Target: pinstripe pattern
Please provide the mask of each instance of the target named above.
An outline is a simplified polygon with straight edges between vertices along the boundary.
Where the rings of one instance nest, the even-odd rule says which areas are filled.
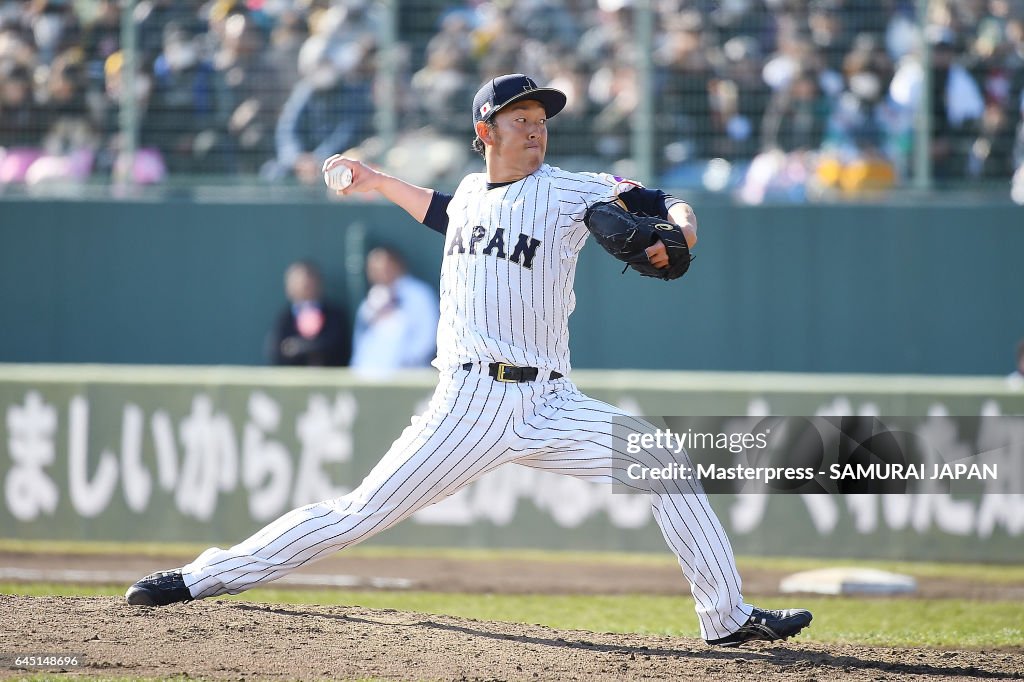
[[[688,482],[688,490],[651,495],[653,512],[666,541],[677,556],[684,574],[691,584],[703,635],[707,640],[722,637],[740,627],[750,614],[750,607],[743,603],[740,578],[736,570],[730,544],[706,496],[695,482]],[[517,463],[550,471],[608,483],[613,481],[612,457],[628,459],[622,442],[615,444],[611,426],[613,418],[622,420],[632,428],[652,432],[654,427],[610,405],[583,395],[566,379],[556,382],[560,387],[547,393],[517,437],[528,444],[535,454],[518,459]],[[655,461],[689,463],[680,460],[678,455],[659,457],[657,453],[648,453]],[[572,452],[572,457],[566,460],[565,452]]]
[[[346,496],[293,510],[232,549],[211,548],[183,569],[186,584],[195,598],[243,591],[283,576],[297,568],[375,535],[428,505],[438,502],[498,466],[510,462],[599,482],[613,482],[613,457],[625,457],[624,442],[615,443],[611,428],[612,418],[630,419],[622,410],[583,395],[568,379],[522,384],[501,384],[479,370],[447,373],[442,380],[425,414],[411,424],[356,490]],[[711,639],[727,636],[745,621],[750,609],[743,601],[729,543],[706,498],[697,487],[685,491],[650,495],[654,516],[690,584],[704,638]],[[654,428],[636,419],[636,428]]]
[[[630,460],[623,435],[613,432],[613,420],[644,432],[654,428],[610,405],[585,396],[566,378],[515,384],[496,382],[487,375],[487,362],[498,361],[541,368],[540,378],[569,373],[568,319],[575,306],[573,282],[577,257],[589,233],[581,220],[587,205],[613,196],[618,180],[609,176],[566,172],[546,165],[531,176],[505,186],[488,189],[484,174],[467,176],[448,205],[449,224],[441,273],[441,319],[438,335],[440,381],[425,413],[414,420],[357,488],[351,494],[293,510],[231,549],[210,548],[181,571],[194,598],[239,592],[263,584],[389,528],[424,507],[444,499],[496,467],[513,463],[593,481],[631,485],[613,465],[614,459]],[[704,639],[724,638],[742,626],[752,610],[743,600],[729,541],[697,482],[678,482],[649,493],[653,514],[691,587]],[[648,451],[644,457],[665,463],[680,456]],[[463,363],[474,363],[473,370],[461,370]]]
[[[545,165],[532,175],[508,185],[488,190],[486,174],[471,174],[463,180],[448,206],[449,222],[441,274],[441,310],[435,366],[444,371],[472,361],[498,361],[545,368],[567,375],[570,369],[568,342],[568,319],[576,305],[573,284],[577,257],[589,234],[581,219],[587,205],[613,197],[618,181],[611,176],[588,173],[573,173]],[[536,240],[540,243],[528,265],[526,256],[515,257],[519,239]],[[499,257],[496,247],[486,254],[482,250],[501,228],[506,258]],[[473,249],[470,244],[474,230],[483,226],[486,237]]]

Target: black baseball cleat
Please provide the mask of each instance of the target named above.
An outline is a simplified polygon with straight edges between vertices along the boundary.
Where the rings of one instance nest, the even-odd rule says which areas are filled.
[[[725,637],[713,640],[706,640],[707,644],[715,646],[734,647],[746,642],[754,640],[763,640],[767,641],[784,640],[795,635],[812,622],[812,615],[809,611],[802,609],[768,610],[754,607],[752,612],[746,623],[736,631]]]
[[[174,603],[190,601],[193,599],[189,590],[185,584],[180,570],[173,570],[153,573],[139,580],[128,589],[125,595],[128,605],[163,606]]]

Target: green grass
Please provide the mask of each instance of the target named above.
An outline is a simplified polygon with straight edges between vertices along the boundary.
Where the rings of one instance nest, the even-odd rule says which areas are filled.
[[[511,595],[416,592],[362,592],[327,590],[287,590],[259,589],[227,599],[288,604],[348,605],[485,619],[547,625],[555,628],[606,632],[669,635],[698,637],[691,597],[636,595]],[[925,600],[902,598],[791,597],[757,600],[761,607],[776,608],[801,605],[815,612],[814,625],[800,639],[880,646],[981,648],[1008,647],[1019,649],[1024,638],[1020,602],[981,602],[957,599]],[[0,593],[39,596],[122,596],[124,587],[83,587],[36,584],[31,585],[0,583]]]
[[[18,595],[38,597],[51,596],[85,597],[104,596],[123,596],[126,589],[126,586],[96,585],[78,585],[63,583],[41,583],[0,582],[0,595]]]
[[[522,549],[449,549],[361,545],[345,551],[346,556],[368,558],[428,558],[467,561],[502,560],[600,563],[623,566],[677,566],[675,558],[669,552],[647,553],[557,551]],[[1024,583],[1024,564],[981,564],[918,562],[866,559],[755,557],[740,557],[736,559],[741,572],[748,570],[766,570],[792,572],[836,566],[868,567],[909,574],[919,578],[961,578],[968,576],[977,581],[1001,584]],[[0,539],[0,552],[87,555],[177,556],[194,557],[206,549],[209,545],[192,543],[129,543]]]

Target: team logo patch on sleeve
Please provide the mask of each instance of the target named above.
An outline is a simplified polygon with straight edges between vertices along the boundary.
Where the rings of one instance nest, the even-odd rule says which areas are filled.
[[[642,183],[637,181],[621,177],[622,176],[611,175],[612,180],[616,183],[614,187],[614,194],[617,196],[623,193],[639,187],[643,187]]]

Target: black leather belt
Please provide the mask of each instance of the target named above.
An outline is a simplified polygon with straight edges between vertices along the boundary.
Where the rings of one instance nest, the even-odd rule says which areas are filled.
[[[535,367],[516,366],[504,363],[493,362],[488,364],[489,376],[498,381],[507,383],[528,382],[537,380],[540,370]],[[550,380],[561,379],[563,375],[553,370],[550,374]],[[462,368],[467,371],[473,369],[477,363],[469,362],[462,365]]]

